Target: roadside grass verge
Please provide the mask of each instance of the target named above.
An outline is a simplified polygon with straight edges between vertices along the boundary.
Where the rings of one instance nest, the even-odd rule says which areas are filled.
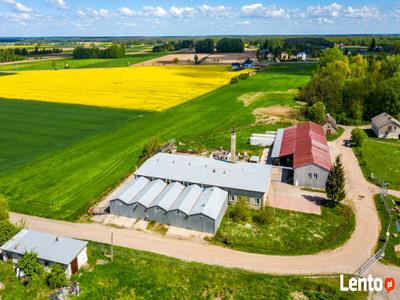
[[[178,106],[162,112],[146,114],[142,117],[130,120],[105,133],[91,136],[77,142],[62,150],[45,154],[34,160],[23,158],[30,163],[11,168],[8,173],[0,176],[0,190],[7,198],[12,211],[56,219],[75,221],[84,215],[89,207],[134,171],[143,147],[151,138],[158,137],[162,142],[174,138],[177,142],[198,140],[198,137],[207,137],[217,133],[226,141],[225,134],[228,138],[233,123],[237,129],[254,126],[255,118],[252,112],[256,103],[246,107],[236,98],[244,93],[260,90],[292,89],[303,86],[309,79],[314,66],[304,64],[278,65],[271,66],[248,79],[226,86]],[[41,137],[41,132],[32,133],[32,140]],[[29,130],[30,124],[25,124],[19,131]],[[218,138],[208,145],[220,145]],[[41,145],[39,139],[38,148],[46,147],[46,142]],[[14,137],[10,136],[3,142],[8,143]],[[238,131],[238,139],[243,139]],[[14,115],[10,111],[9,118]],[[46,118],[42,123],[46,125]],[[295,99],[290,100],[295,104]]]
[[[339,277],[326,277],[310,278],[298,276],[280,276],[250,272],[238,269],[231,269],[197,263],[192,263],[156,254],[114,246],[114,259],[112,262],[106,255],[111,250],[109,245],[89,243],[88,249],[89,264],[71,279],[78,282],[81,290],[79,299],[224,299],[326,299],[357,300],[366,299],[367,293],[359,293],[339,292]],[[17,279],[10,265],[0,261],[0,281],[4,283],[6,289],[0,290],[0,296],[3,300],[20,299],[49,299],[50,292],[43,282],[36,282],[23,286]]]
[[[331,134],[327,134],[326,139],[327,137],[327,141],[333,141],[340,137],[344,132],[344,128],[339,126],[336,134],[335,135]]]
[[[249,272],[237,269],[230,269],[214,266],[210,266],[198,263],[191,263],[155,254],[118,247],[114,247],[114,261],[101,265],[96,265],[97,260],[108,260],[105,255],[109,250],[109,246],[99,244],[89,243],[89,259],[90,267],[74,278],[80,283],[82,299],[117,299],[122,296],[133,295],[141,299],[290,299],[292,294],[296,292],[304,294],[309,299],[364,299],[365,294],[359,293],[344,293],[339,291],[339,280],[335,278],[325,278],[311,279],[294,276],[276,276]]]
[[[18,71],[41,70],[45,70],[64,69],[67,63],[69,69],[88,68],[101,68],[122,67],[126,67],[130,65],[142,62],[148,60],[163,56],[166,54],[164,53],[139,53],[134,55],[130,55],[123,58],[113,59],[77,59],[69,58],[65,59],[43,60],[37,60],[29,62],[3,65],[0,65],[0,71]]]
[[[268,207],[270,218],[268,224],[263,225],[253,221],[246,224],[242,224],[235,222],[230,218],[229,211],[232,207],[229,208],[214,239],[215,244],[224,245],[230,248],[242,251],[274,255],[299,255],[312,254],[325,250],[334,249],[342,245],[349,239],[355,228],[355,219],[353,211],[349,206],[341,204],[336,205],[332,205],[330,201],[324,201],[321,208],[322,212],[321,216],[279,209],[275,209]],[[257,210],[251,210],[251,214],[256,214]]]
[[[397,140],[385,140],[369,137],[364,142],[362,146],[357,148],[352,148],[358,160],[364,175],[366,179],[370,180],[371,174],[372,172],[376,178],[377,177],[390,184],[389,189],[400,190],[400,142]]]
[[[381,261],[387,264],[392,264],[400,266],[400,253],[398,254],[394,251],[394,247],[400,243],[400,233],[397,231],[396,222],[400,215],[392,209],[396,207],[400,207],[400,198],[389,195],[387,198],[386,202],[388,206],[392,211],[392,218],[391,223],[389,228],[390,236],[385,251],[385,255]],[[374,196],[375,203],[378,213],[379,218],[381,223],[381,228],[379,238],[375,251],[379,250],[383,245],[386,235],[386,230],[388,225],[389,219],[385,210],[385,207],[380,199],[380,195],[378,194]]]

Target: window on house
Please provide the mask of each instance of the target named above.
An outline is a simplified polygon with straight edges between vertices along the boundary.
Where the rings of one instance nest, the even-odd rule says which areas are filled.
[[[312,173],[308,173],[309,180],[310,179],[312,179]]]
[[[318,178],[318,174],[316,173],[314,173],[314,178],[317,179]]]
[[[260,199],[258,198],[257,197],[254,201],[255,204],[259,205],[260,203]]]

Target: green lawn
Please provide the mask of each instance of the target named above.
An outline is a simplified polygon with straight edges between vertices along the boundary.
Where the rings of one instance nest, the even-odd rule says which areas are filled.
[[[138,53],[138,54],[126,56],[127,57],[116,59],[74,59],[70,58],[68,59],[46,60],[39,60],[31,62],[11,64],[5,65],[0,65],[0,71],[15,71],[38,70],[47,70],[56,68],[59,69],[64,69],[67,63],[70,69],[81,68],[100,68],[119,67],[123,67],[134,64],[138,63],[165,55],[164,53]]]
[[[142,116],[147,113],[125,110],[107,109],[74,105],[55,104],[39,102],[4,100],[0,99],[0,175],[10,170],[15,169],[36,159],[45,154],[51,153],[57,150],[63,149],[84,139],[94,135],[103,134],[110,131],[128,121]]]
[[[396,140],[386,140],[374,138],[368,138],[364,143],[360,149],[354,147],[354,151],[359,161],[359,163],[366,178],[370,178],[372,172],[374,176],[379,178],[390,184],[389,188],[391,189],[400,190],[400,141]]]
[[[390,235],[388,243],[385,250],[385,255],[381,261],[388,264],[394,264],[400,267],[400,256],[395,253],[394,248],[396,245],[400,244],[400,234],[397,230],[396,226],[396,222],[399,216],[396,212],[392,211],[392,218],[391,223],[389,229]],[[379,250],[382,246],[384,242],[386,234],[389,218],[385,210],[384,204],[381,202],[379,194],[374,197],[381,225],[380,237],[375,250]],[[386,201],[387,205],[391,209],[395,207],[400,207],[400,199],[393,196],[389,196]]]
[[[258,106],[276,105],[280,98],[260,99],[248,106],[244,106],[237,98],[244,93],[260,91],[285,91],[302,87],[309,79],[315,65],[301,64],[274,65],[244,81],[223,87],[213,92],[166,111],[145,115],[140,118],[126,122],[113,130],[100,135],[92,136],[75,143],[64,150],[49,154],[3,176],[0,175],[0,193],[5,194],[13,211],[58,219],[75,220],[79,219],[93,203],[115,186],[133,170],[145,143],[156,135],[164,142],[174,137],[177,141],[190,141],[198,137],[210,136],[214,133],[225,133],[229,136],[230,128],[234,123],[240,137],[241,128],[247,128],[256,122],[252,112]],[[295,105],[294,94],[290,100],[286,99],[284,104]]]
[[[79,282],[81,293],[79,299],[235,299],[270,299],[274,300],[297,299],[356,299],[366,299],[366,293],[359,293],[339,292],[339,278],[308,278],[296,276],[278,276],[248,272],[237,269],[230,269],[196,263],[191,263],[155,254],[118,247],[114,247],[114,262],[110,261],[104,254],[109,253],[109,246],[98,244],[90,243],[88,248],[89,260],[89,266],[72,279]],[[1,299],[46,299],[47,289],[37,285],[23,287],[17,280],[12,271],[0,261],[0,280],[6,284],[6,289],[0,292]],[[299,295],[307,298],[294,298]],[[5,282],[2,278],[6,278]]]
[[[336,248],[348,240],[355,228],[355,220],[353,212],[348,206],[342,205],[331,207],[330,202],[326,201],[322,207],[322,216],[278,209],[276,209],[274,215],[274,209],[269,206],[271,222],[266,225],[262,225],[252,222],[249,224],[242,224],[232,221],[229,216],[229,211],[232,207],[228,208],[228,210],[215,237],[215,242],[237,250],[264,254],[279,255],[300,255],[316,253],[324,250]]]

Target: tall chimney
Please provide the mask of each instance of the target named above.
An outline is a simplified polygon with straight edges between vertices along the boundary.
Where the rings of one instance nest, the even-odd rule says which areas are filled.
[[[231,162],[236,162],[236,135],[234,127],[233,126],[231,133]]]

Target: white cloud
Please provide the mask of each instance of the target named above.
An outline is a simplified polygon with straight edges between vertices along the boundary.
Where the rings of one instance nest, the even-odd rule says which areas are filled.
[[[153,7],[155,6],[144,6],[142,12],[142,14],[146,16],[163,17],[167,15],[168,13],[165,9],[159,6]]]
[[[3,2],[12,6],[15,11],[22,13],[28,13],[32,11],[32,9],[21,3],[16,1],[17,0],[4,0],[1,2]]]
[[[75,12],[75,14],[76,16],[81,17],[85,17],[86,15],[86,14],[83,10],[79,9]]]
[[[190,7],[178,7],[172,6],[169,10],[169,14],[172,16],[176,17],[193,16],[195,12],[194,8]]]
[[[128,16],[132,16],[136,15],[135,11],[134,11],[127,7],[122,7],[118,9],[118,11],[120,15],[128,17]]]
[[[231,15],[231,9],[222,5],[215,6],[203,5],[199,7],[199,10],[205,15],[213,17],[226,17]]]
[[[364,6],[360,8],[355,8],[348,6],[345,10],[346,15],[350,17],[363,18],[378,18],[381,16],[380,12],[376,7],[372,6]]]
[[[397,9],[391,14],[395,17],[400,17],[400,9]]]
[[[321,6],[319,5],[315,6],[311,6],[307,8],[307,13],[309,16],[322,17],[333,17],[335,18],[340,16],[343,11],[342,9],[342,5],[335,2],[331,4],[326,6]]]
[[[46,3],[50,4],[54,6],[59,9],[64,9],[64,10],[68,9],[67,3],[63,0],[46,0]]]
[[[251,24],[251,22],[247,20],[243,21],[239,21],[238,24],[241,25],[247,25]]]
[[[334,24],[334,21],[330,19],[321,17],[319,17],[318,19],[317,17],[317,22],[320,24]]]
[[[241,11],[244,15],[248,16],[259,17],[287,17],[288,15],[285,11],[284,9],[276,7],[277,6],[264,6],[263,4],[259,3],[255,3],[248,5],[242,6]]]
[[[26,21],[31,20],[32,18],[30,14],[26,13],[1,13],[0,11],[0,17],[5,19],[15,24],[17,24],[25,27],[26,25],[27,27]]]

